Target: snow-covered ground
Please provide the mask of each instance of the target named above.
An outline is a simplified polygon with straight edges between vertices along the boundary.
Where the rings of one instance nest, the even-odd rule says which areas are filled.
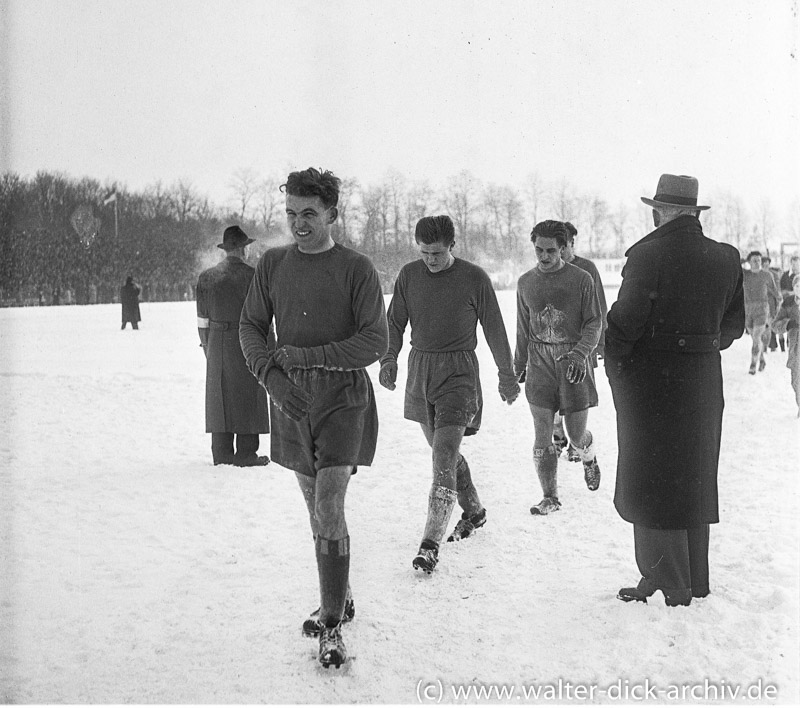
[[[631,529],[612,507],[616,450],[614,407],[604,374],[599,375],[600,406],[589,415],[604,476],[599,492],[587,492],[579,465],[559,460],[561,512],[534,518],[527,509],[541,497],[531,460],[532,424],[524,399],[509,408],[496,395],[496,375],[483,340],[479,351],[486,399],[482,432],[462,445],[490,520],[473,538],[444,546],[438,570],[428,578],[410,567],[424,523],[430,478],[430,456],[419,427],[402,418],[403,365],[393,394],[377,385],[377,367],[371,367],[382,424],[376,460],[352,479],[347,504],[357,616],[344,632],[352,660],[346,668],[323,670],[316,660],[316,642],[300,636],[300,622],[318,605],[315,561],[306,513],[293,473],[275,464],[255,470],[211,466],[210,437],[204,433],[204,359],[196,337],[194,302],[142,304],[142,329],[120,331],[118,305],[0,310],[0,529],[2,544],[0,588],[0,701],[27,703],[394,703],[479,701],[467,686],[482,684],[492,702],[637,702],[647,687],[658,702],[704,702],[739,690],[739,702],[792,704],[798,702],[798,425],[784,354],[770,353],[764,374],[748,376],[749,341],[739,340],[723,356],[727,405],[720,467],[721,523],[711,528],[712,595],[685,608],[667,608],[660,593],[648,604],[625,605],[614,598],[618,587],[637,582]],[[498,293],[509,332],[513,337],[514,292]]]

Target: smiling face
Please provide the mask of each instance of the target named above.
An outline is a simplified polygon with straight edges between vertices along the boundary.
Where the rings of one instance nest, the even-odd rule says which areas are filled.
[[[559,245],[557,239],[548,237],[536,236],[534,244],[539,269],[543,272],[552,272],[560,269],[563,265],[563,261],[562,257],[563,251],[563,247]]]
[[[286,207],[287,223],[290,231],[301,252],[306,253],[320,253],[333,247],[334,243],[331,236],[331,227],[337,217],[337,209],[333,207],[326,208],[319,196],[305,197],[286,194]]]
[[[454,258],[451,252],[452,244],[448,245],[440,242],[436,242],[431,244],[418,243],[418,248],[423,261],[430,272],[437,273],[445,270],[452,265]]]
[[[762,265],[761,256],[753,255],[748,260],[752,272],[757,272],[761,270]]]

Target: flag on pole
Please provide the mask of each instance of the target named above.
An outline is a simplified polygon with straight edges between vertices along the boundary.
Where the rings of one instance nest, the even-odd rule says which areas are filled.
[[[113,203],[117,201],[117,193],[115,189],[111,194],[111,195],[106,198],[103,203],[104,206]]]

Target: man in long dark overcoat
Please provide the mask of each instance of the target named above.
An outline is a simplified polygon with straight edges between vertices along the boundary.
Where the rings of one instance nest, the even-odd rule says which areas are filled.
[[[644,601],[657,590],[662,590],[668,605],[688,605],[692,598],[709,594],[708,561],[709,524],[719,522],[717,480],[723,407],[723,387],[720,352],[744,333],[744,307],[741,269],[737,249],[704,237],[698,213],[710,207],[697,205],[698,184],[696,178],[664,174],[660,179],[654,199],[641,198],[652,207],[655,230],[628,249],[619,296],[609,311],[605,355],[606,368],[617,412],[618,462],[614,503],[621,517],[634,525],[635,556],[642,577],[637,587],[620,589],[618,599]]]
[[[214,464],[232,464],[238,466],[256,466],[269,464],[269,457],[257,455],[260,434],[269,432],[268,402],[265,390],[248,370],[239,341],[239,318],[255,269],[245,262],[247,245],[253,242],[238,225],[225,228],[223,242],[217,246],[227,252],[225,260],[201,273],[197,284],[196,295],[199,337],[207,358],[206,383],[206,431],[212,434],[212,453]],[[234,434],[236,438],[236,450],[234,453]]]
[[[133,330],[138,330],[138,324],[141,320],[139,301],[139,297],[141,290],[138,284],[135,283],[132,276],[128,275],[125,283],[120,289],[120,297],[122,317],[121,329],[124,330],[128,322],[130,322]]]

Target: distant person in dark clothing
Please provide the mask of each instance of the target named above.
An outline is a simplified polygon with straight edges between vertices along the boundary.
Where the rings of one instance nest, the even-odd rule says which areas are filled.
[[[481,324],[498,370],[499,396],[510,405],[518,396],[520,388],[514,372],[511,351],[501,313],[490,278],[483,269],[451,254],[455,239],[453,222],[448,215],[422,217],[416,225],[415,238],[421,258],[405,265],[398,275],[388,313],[389,349],[381,361],[380,384],[391,391],[395,389],[398,356],[406,327],[410,322],[412,347],[409,356],[404,408],[404,417],[419,423],[432,452],[433,479],[428,498],[428,514],[419,551],[412,562],[413,567],[430,574],[437,566],[439,548],[456,501],[464,512],[447,541],[456,541],[469,536],[486,522],[486,514],[472,480],[469,465],[459,450],[464,435],[475,434],[480,426],[483,405],[477,355],[477,323]]]
[[[800,418],[800,352],[798,348],[798,336],[800,332],[800,274],[794,276],[792,283],[793,291],[786,295],[773,321],[773,328],[777,331],[788,334],[788,355],[786,367],[791,370],[791,384],[794,390],[796,402],[798,409],[798,418]]]
[[[781,292],[781,296],[784,301],[789,296],[793,295],[793,281],[796,276],[800,274],[800,255],[795,254],[791,256],[790,263],[790,268],[781,275],[779,282],[779,288]],[[787,333],[778,333],[778,342],[782,352],[786,350],[786,343]]]
[[[122,322],[121,329],[124,330],[128,322],[130,322],[134,330],[138,330],[138,324],[141,320],[139,302],[139,297],[141,290],[140,286],[135,283],[132,276],[128,275],[125,283],[120,289],[119,295],[121,304],[122,316]]]
[[[641,578],[637,586],[619,589],[619,600],[644,602],[659,589],[669,606],[688,605],[693,598],[709,595],[709,525],[719,521],[717,479],[724,401],[720,350],[728,348],[743,333],[745,317],[741,267],[737,249],[704,237],[698,215],[709,206],[697,206],[698,182],[694,177],[664,174],[660,178],[654,199],[641,198],[652,207],[655,229],[628,249],[618,297],[608,312],[605,364],[617,414],[618,459],[614,504],[621,517],[633,525],[635,556]]]
[[[239,318],[255,269],[245,262],[247,246],[253,242],[238,225],[225,228],[222,243],[217,246],[226,252],[226,257],[217,265],[202,272],[199,277],[196,290],[198,330],[207,361],[206,380],[206,431],[212,435],[212,454],[214,465],[229,464],[241,467],[260,466],[269,464],[269,457],[257,455],[260,434],[269,433],[269,412],[266,392],[249,371],[239,341]],[[234,436],[237,448],[234,453]]]
[[[780,292],[780,286],[781,274],[780,269],[771,266],[771,257],[767,255],[768,256],[762,256],[762,269],[771,274],[775,283],[776,287]],[[778,347],[778,341],[774,330],[770,325],[769,330],[769,351],[776,351]],[[778,308],[777,306],[771,311],[771,315],[774,316]],[[784,346],[782,346],[782,351],[784,350]]]

